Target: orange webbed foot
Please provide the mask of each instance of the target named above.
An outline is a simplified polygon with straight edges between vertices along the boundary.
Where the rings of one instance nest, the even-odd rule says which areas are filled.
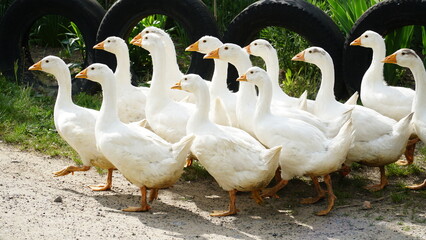
[[[92,191],[106,191],[111,190],[111,186],[110,185],[106,185],[101,184],[97,185],[89,185],[88,187],[92,189]]]
[[[73,176],[75,171],[86,171],[90,170],[91,167],[89,166],[75,167],[77,166],[68,166],[61,170],[53,173],[55,177],[63,176],[67,175],[71,173]]]
[[[426,188],[426,178],[423,183],[415,185],[409,186],[406,187],[406,188],[414,190],[419,190],[425,188]]]
[[[140,207],[131,207],[124,209],[122,209],[122,211],[129,212],[145,212],[150,210],[152,208],[148,205]]]
[[[233,210],[224,211],[220,210],[214,210],[211,214],[210,212],[210,216],[215,217],[227,216],[236,215],[239,210],[237,209]]]

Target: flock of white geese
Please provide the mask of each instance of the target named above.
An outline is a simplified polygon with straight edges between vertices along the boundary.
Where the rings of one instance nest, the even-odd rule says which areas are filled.
[[[415,143],[420,139],[426,142],[426,108],[422,105],[426,100],[426,73],[421,59],[411,49],[402,49],[385,58],[385,41],[380,35],[372,31],[367,31],[350,44],[374,49],[372,63],[362,79],[361,92],[362,106],[356,104],[357,94],[345,103],[337,101],[334,94],[334,71],[333,60],[325,50],[319,47],[310,47],[296,55],[292,60],[315,64],[321,71],[321,84],[315,100],[308,100],[305,93],[299,98],[290,97],[279,86],[279,65],[276,51],[268,41],[257,39],[244,48],[230,43],[223,43],[215,37],[204,36],[185,50],[205,54],[205,59],[214,59],[215,67],[211,81],[205,81],[199,75],[182,73],[178,66],[173,42],[167,32],[155,27],[147,27],[130,42],[147,50],[152,57],[153,73],[150,87],[136,87],[131,84],[129,50],[125,41],[117,37],[110,37],[93,47],[115,54],[117,61],[117,67],[114,73],[107,65],[94,63],[75,76],[100,83],[103,91],[103,99],[100,111],[85,108],[75,105],[72,100],[70,71],[63,60],[54,56],[47,56],[32,66],[29,70],[40,70],[54,75],[58,82],[59,89],[54,109],[54,120],[56,128],[63,139],[77,151],[83,161],[83,166],[69,166],[55,173],[55,176],[63,176],[76,171],[86,171],[95,166],[108,170],[106,184],[90,186],[94,191],[110,190],[112,183],[112,173],[116,168],[132,183],[139,187],[142,195],[140,206],[127,208],[122,211],[147,211],[151,208],[148,203],[158,198],[158,189],[170,187],[179,180],[185,165],[191,165],[192,159],[197,159],[224,190],[229,192],[230,202],[228,210],[211,212],[212,216],[236,215],[236,191],[249,191],[256,202],[261,203],[264,197],[277,197],[276,193],[294,177],[306,175],[312,178],[317,195],[311,198],[302,199],[300,203],[309,204],[327,198],[327,207],[316,214],[327,215],[333,207],[335,199],[329,174],[342,168],[348,169],[353,162],[380,168],[381,174],[380,184],[366,187],[371,190],[380,190],[388,184],[383,166],[397,161],[405,151],[407,161],[400,164],[412,163]],[[409,68],[413,73],[416,84],[416,91],[407,88],[387,86],[383,76],[383,63],[393,63]],[[227,89],[227,68],[229,62],[236,67],[240,76],[238,93]],[[251,65],[250,54],[264,58],[267,70]],[[322,188],[317,180],[323,176],[326,189]],[[276,186],[266,188],[275,175]],[[426,185],[426,181],[410,188],[419,189]]]

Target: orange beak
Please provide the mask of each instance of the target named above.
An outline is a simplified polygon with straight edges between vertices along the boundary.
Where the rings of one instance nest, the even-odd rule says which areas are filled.
[[[198,41],[194,43],[189,46],[184,50],[186,51],[199,51],[199,43]]]
[[[130,44],[136,45],[134,43],[141,39],[142,37],[140,33],[136,35],[130,42]]]
[[[180,81],[178,82],[174,85],[171,87],[171,89],[182,90],[181,86],[181,82]]]
[[[220,59],[219,54],[219,48],[216,48],[218,49],[212,51],[203,57],[205,59]]]
[[[243,74],[243,75],[236,79],[236,81],[243,81],[247,82],[247,79],[246,74]]]
[[[244,48],[248,54],[252,54],[251,53],[250,45],[245,46]]]
[[[34,64],[30,67],[29,68],[28,70],[42,70],[42,69],[41,65],[42,61],[40,61]]]
[[[136,46],[142,47],[142,39],[139,39],[134,41],[132,40],[134,42],[130,43]]]
[[[294,56],[291,60],[294,61],[305,61],[304,55],[305,53],[305,51],[303,51]]]
[[[87,73],[88,69],[87,71],[87,68],[78,73],[75,77],[78,78],[88,78]]]
[[[390,63],[397,64],[396,54],[393,54],[388,56],[381,61],[384,63]]]
[[[104,42],[104,41],[97,44],[92,48],[94,49],[99,49],[103,50],[104,48]]]
[[[352,46],[360,46],[361,44],[361,37],[360,37],[356,39],[349,44]]]

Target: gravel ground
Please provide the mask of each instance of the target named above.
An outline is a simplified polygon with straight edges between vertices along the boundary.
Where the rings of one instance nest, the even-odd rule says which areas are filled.
[[[121,208],[138,205],[140,198],[138,189],[117,172],[113,173],[113,191],[101,192],[92,192],[86,185],[104,183],[105,175],[101,176],[94,170],[57,178],[53,177],[53,172],[71,164],[70,160],[59,158],[52,158],[36,153],[23,151],[0,142],[0,239],[164,239],[388,239],[426,239],[426,198],[423,190],[410,192],[412,204],[396,203],[385,196],[380,196],[367,192],[356,193],[356,197],[340,203],[328,216],[318,217],[313,214],[326,206],[324,201],[311,205],[299,205],[292,196],[309,196],[313,193],[309,181],[294,180],[280,192],[281,199],[266,199],[263,205],[258,205],[250,198],[248,193],[239,193],[237,199],[237,206],[240,210],[239,215],[214,219],[208,215],[211,210],[225,209],[228,203],[228,195],[211,179],[195,181],[180,181],[174,187],[160,191],[159,200],[154,202],[150,211],[143,213],[122,213]],[[362,205],[363,201],[371,201],[372,209],[363,210]],[[419,182],[420,178],[412,180]],[[391,179],[391,185],[396,183]]]

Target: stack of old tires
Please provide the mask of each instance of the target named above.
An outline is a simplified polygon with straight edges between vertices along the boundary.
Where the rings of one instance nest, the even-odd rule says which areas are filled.
[[[225,42],[231,42],[244,46],[253,40],[261,29],[270,26],[279,26],[290,30],[300,35],[313,45],[323,47],[334,58],[336,75],[335,93],[338,98],[343,98],[360,88],[360,82],[371,58],[371,50],[364,48],[347,47],[350,42],[366,30],[373,30],[385,36],[391,30],[408,25],[426,25],[426,0],[390,0],[381,2],[373,6],[360,17],[353,27],[349,35],[345,37],[330,17],[317,7],[303,0],[260,0],[250,5],[235,17],[222,37],[219,33],[215,20],[207,6],[200,0],[119,0],[106,12],[96,0],[15,0],[9,7],[0,22],[0,70],[5,76],[12,77],[17,73],[21,73],[20,79],[31,79],[30,74],[24,70],[33,63],[28,50],[29,30],[36,20],[45,15],[61,15],[73,21],[81,31],[86,45],[85,65],[95,62],[104,62],[114,68],[114,58],[106,52],[100,51],[94,52],[92,46],[110,36],[114,35],[124,38],[128,37],[132,28],[142,19],[153,14],[161,14],[171,17],[183,27],[192,42],[205,35],[219,36]],[[203,61],[201,54],[193,53],[191,63],[188,72],[195,72],[207,78],[212,72],[212,65],[207,61]],[[88,81],[78,83],[81,90],[91,92],[98,89]],[[235,81],[229,80],[230,87],[235,89]]]

